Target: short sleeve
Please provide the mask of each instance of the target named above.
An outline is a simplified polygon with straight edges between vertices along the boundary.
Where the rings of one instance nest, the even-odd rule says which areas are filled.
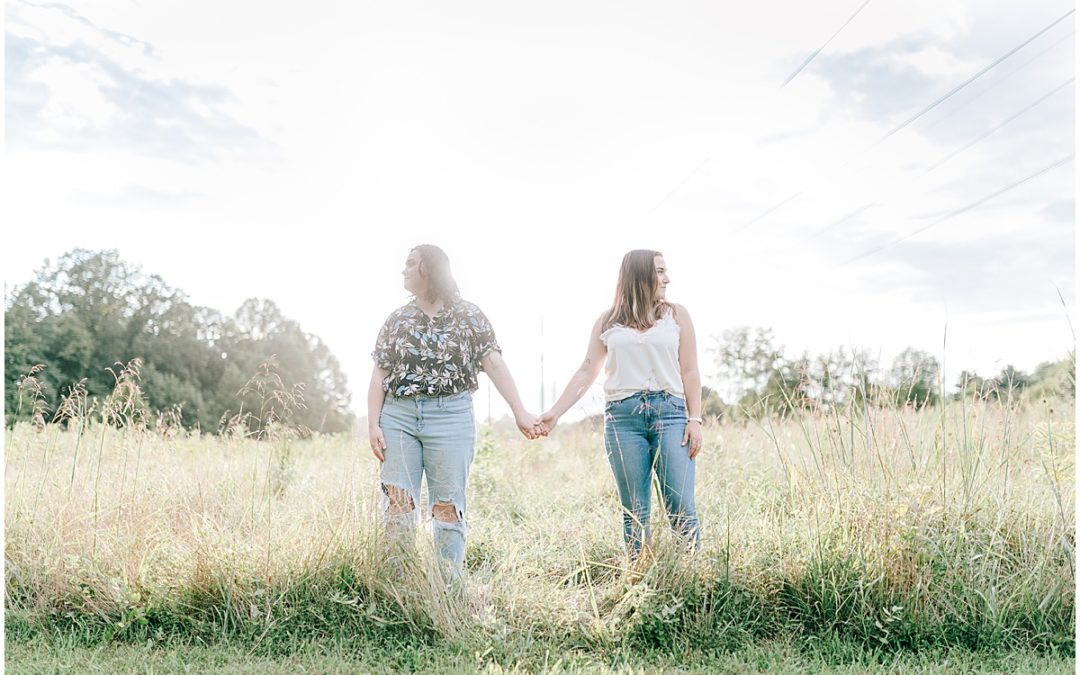
[[[392,326],[394,322],[394,317],[392,314],[384,323],[378,334],[372,357],[376,367],[384,370],[391,371],[393,365],[391,357],[392,353]]]
[[[474,313],[469,317],[469,321],[472,325],[474,361],[478,363],[491,351],[503,352],[497,342],[494,330],[489,320],[479,308],[475,308]]]

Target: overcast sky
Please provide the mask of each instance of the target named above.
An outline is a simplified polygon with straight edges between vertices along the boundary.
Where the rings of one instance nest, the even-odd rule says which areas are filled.
[[[98,2],[40,3],[6,2],[5,213],[1,266],[6,286],[27,282],[42,262],[75,248],[118,249],[123,258],[186,292],[193,303],[231,313],[248,297],[268,298],[330,346],[348,374],[355,410],[363,415],[373,338],[388,313],[407,300],[399,272],[411,245],[434,242],[448,251],[462,292],[489,315],[527,406],[540,412],[542,352],[547,404],[581,360],[592,321],[611,301],[619,259],[632,247],[664,251],[672,278],[668,297],[687,306],[697,326],[704,374],[711,377],[710,338],[738,325],[770,327],[791,356],[848,344],[869,349],[886,363],[909,344],[937,354],[950,384],[962,368],[992,376],[1008,363],[1026,369],[1068,353],[1075,302],[1074,30],[1073,3],[1054,0],[872,0],[849,21],[862,0],[763,3],[665,2],[424,3]],[[1049,26],[1045,32],[909,123],[913,117]],[[599,412],[601,398],[593,391],[576,413]],[[476,402],[479,415],[487,416],[487,381]]]

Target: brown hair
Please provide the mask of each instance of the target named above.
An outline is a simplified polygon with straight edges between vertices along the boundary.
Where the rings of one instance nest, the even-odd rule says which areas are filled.
[[[637,249],[629,252],[624,256],[620,268],[613,305],[605,315],[602,327],[604,331],[617,324],[638,330],[648,330],[661,318],[671,305],[665,301],[657,299],[658,282],[655,264],[655,257],[663,255],[657,250]]]
[[[447,303],[459,297],[459,289],[451,273],[449,257],[438,245],[422,244],[412,248],[410,252],[417,252],[420,258],[419,273],[428,280],[428,289],[423,298],[426,302],[433,302],[440,299]]]

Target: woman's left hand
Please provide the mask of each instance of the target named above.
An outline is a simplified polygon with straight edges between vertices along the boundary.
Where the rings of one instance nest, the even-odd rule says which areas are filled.
[[[703,440],[701,428],[701,423],[696,421],[688,421],[684,432],[684,436],[681,445],[685,445],[689,444],[689,458],[694,459],[701,449],[703,444]]]
[[[515,420],[520,432],[529,440],[534,440],[540,436],[537,430],[538,420],[537,416],[527,412],[524,412],[517,416]]]

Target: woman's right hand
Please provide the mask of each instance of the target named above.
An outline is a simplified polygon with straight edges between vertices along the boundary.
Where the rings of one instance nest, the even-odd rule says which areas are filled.
[[[386,442],[381,428],[377,425],[369,425],[369,443],[375,457],[381,462],[385,461]]]
[[[558,423],[559,417],[549,410],[537,417],[537,428],[542,436],[546,436],[551,432]]]

